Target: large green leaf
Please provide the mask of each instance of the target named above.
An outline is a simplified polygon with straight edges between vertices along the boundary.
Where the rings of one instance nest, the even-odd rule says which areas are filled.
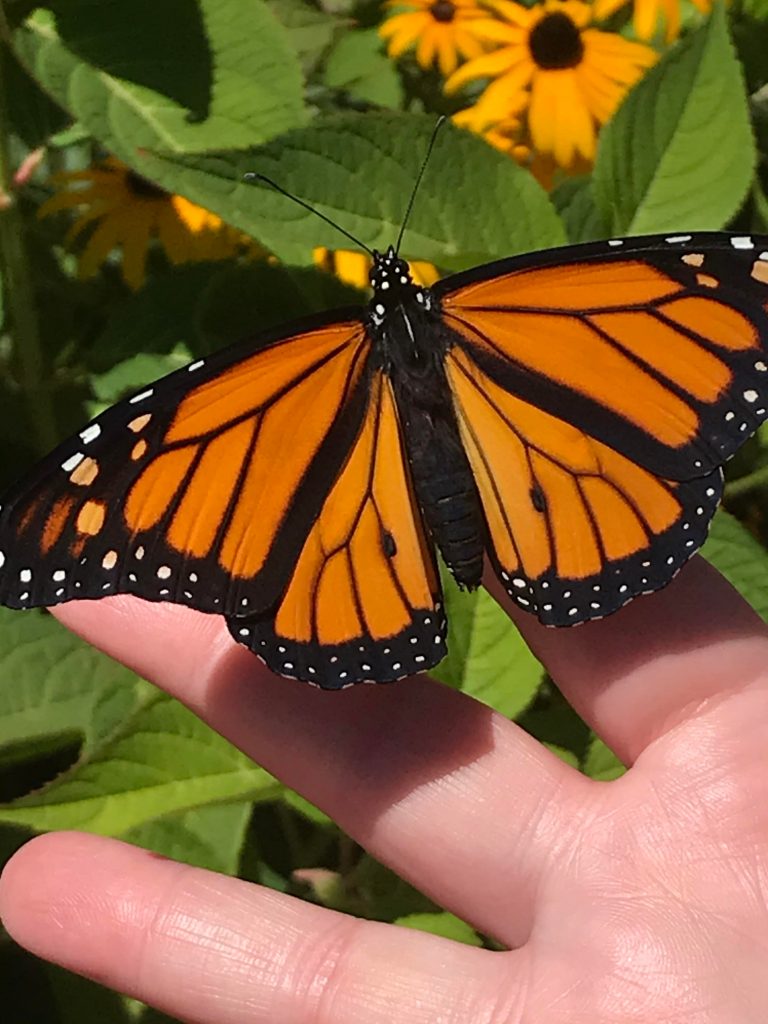
[[[214,804],[275,797],[280,785],[176,701],[153,691],[127,719],[121,729],[106,743],[42,790],[0,807],[0,822],[28,825],[38,830],[76,828],[116,836],[164,815]]]
[[[161,148],[181,152],[195,152],[216,147],[244,147],[258,143],[304,121],[300,67],[285,30],[262,0],[143,0],[72,0],[56,6],[56,14],[40,9],[13,35],[16,52],[42,86],[100,142],[134,167],[141,149]]]
[[[435,125],[434,118],[387,111],[363,114],[349,113],[319,118],[306,128],[292,131],[256,150],[201,156],[169,155],[151,158],[151,168],[163,164],[162,178],[169,181],[175,168],[174,187],[255,237],[287,262],[308,263],[312,246],[349,247],[338,232],[269,187],[243,181],[247,172],[259,172],[333,219],[368,246],[383,249],[396,241],[408,202]],[[557,245],[565,240],[564,229],[546,193],[528,172],[472,134],[447,125],[439,134],[409,222],[403,246],[404,255],[430,260],[445,269],[458,269],[518,252]]]
[[[594,174],[595,197],[612,233],[622,234],[722,228],[737,211],[744,198],[753,175],[756,158],[742,73],[729,37],[724,10],[719,4],[706,23],[671,50],[635,87],[601,135]]]
[[[266,0],[270,9],[287,30],[291,44],[298,55],[302,66],[307,75],[313,72],[336,36],[344,32],[346,26],[344,21],[336,17],[321,6],[316,6],[303,0]]]
[[[101,654],[66,630],[47,614],[36,611],[20,613],[0,608],[0,764],[25,759],[27,751],[39,752],[47,738],[68,735],[82,739],[84,753],[88,753],[123,720],[146,691],[133,673]]]
[[[347,33],[339,38],[325,62],[324,82],[329,88],[343,90],[355,98],[379,106],[397,108],[402,105],[403,89],[400,77],[393,62],[384,55],[382,40],[376,27]]]
[[[238,872],[241,851],[250,815],[251,804],[245,801],[229,804],[208,806],[166,816],[131,829],[119,837],[124,840],[175,860],[210,870],[233,875]]]

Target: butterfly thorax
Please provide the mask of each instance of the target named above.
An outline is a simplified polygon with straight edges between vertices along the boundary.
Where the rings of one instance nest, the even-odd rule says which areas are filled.
[[[368,309],[368,324],[377,361],[392,382],[416,496],[433,539],[458,583],[471,589],[479,584],[482,572],[485,531],[484,520],[473,476],[459,435],[444,368],[445,354],[452,340],[442,323],[438,301],[429,289],[414,284],[407,264],[390,247],[385,254],[375,253],[370,278],[374,294]]]

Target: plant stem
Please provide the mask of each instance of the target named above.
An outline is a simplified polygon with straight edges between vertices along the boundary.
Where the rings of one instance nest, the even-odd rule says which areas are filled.
[[[768,467],[764,466],[742,477],[729,482],[725,485],[724,494],[726,500],[742,496],[752,491],[757,490],[768,485]]]
[[[2,87],[6,62],[15,59],[10,52],[8,27],[2,4],[0,0],[0,273],[20,379],[29,412],[29,420],[37,448],[42,453],[53,447],[58,438],[49,389],[44,378],[43,359],[37,310],[29,253],[26,241],[26,227],[15,193],[10,154],[10,122],[6,96]]]

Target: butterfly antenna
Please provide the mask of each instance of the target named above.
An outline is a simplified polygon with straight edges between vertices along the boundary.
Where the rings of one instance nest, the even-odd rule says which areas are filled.
[[[263,182],[293,201],[328,224],[373,256],[372,249],[334,221],[324,214],[300,198],[287,191],[271,179],[261,173],[249,172],[244,175],[244,179],[250,181],[259,181]]]
[[[413,188],[398,237],[395,250],[398,255],[406,227],[414,204],[415,198],[421,183],[439,131],[447,119],[447,115],[441,115],[438,119],[433,130],[422,165]]]

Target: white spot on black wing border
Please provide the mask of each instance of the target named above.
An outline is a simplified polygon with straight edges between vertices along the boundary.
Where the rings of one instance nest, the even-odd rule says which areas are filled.
[[[610,615],[639,595],[655,592],[666,586],[704,542],[722,493],[722,471],[718,469],[707,476],[680,484],[676,491],[684,507],[682,516],[665,531],[654,537],[648,547],[627,558],[606,562],[601,573],[581,579],[559,577],[552,571],[534,579],[527,579],[519,570],[503,569],[492,551],[490,559],[498,578],[511,599],[527,612],[533,612],[544,625],[558,627],[573,626]]]

